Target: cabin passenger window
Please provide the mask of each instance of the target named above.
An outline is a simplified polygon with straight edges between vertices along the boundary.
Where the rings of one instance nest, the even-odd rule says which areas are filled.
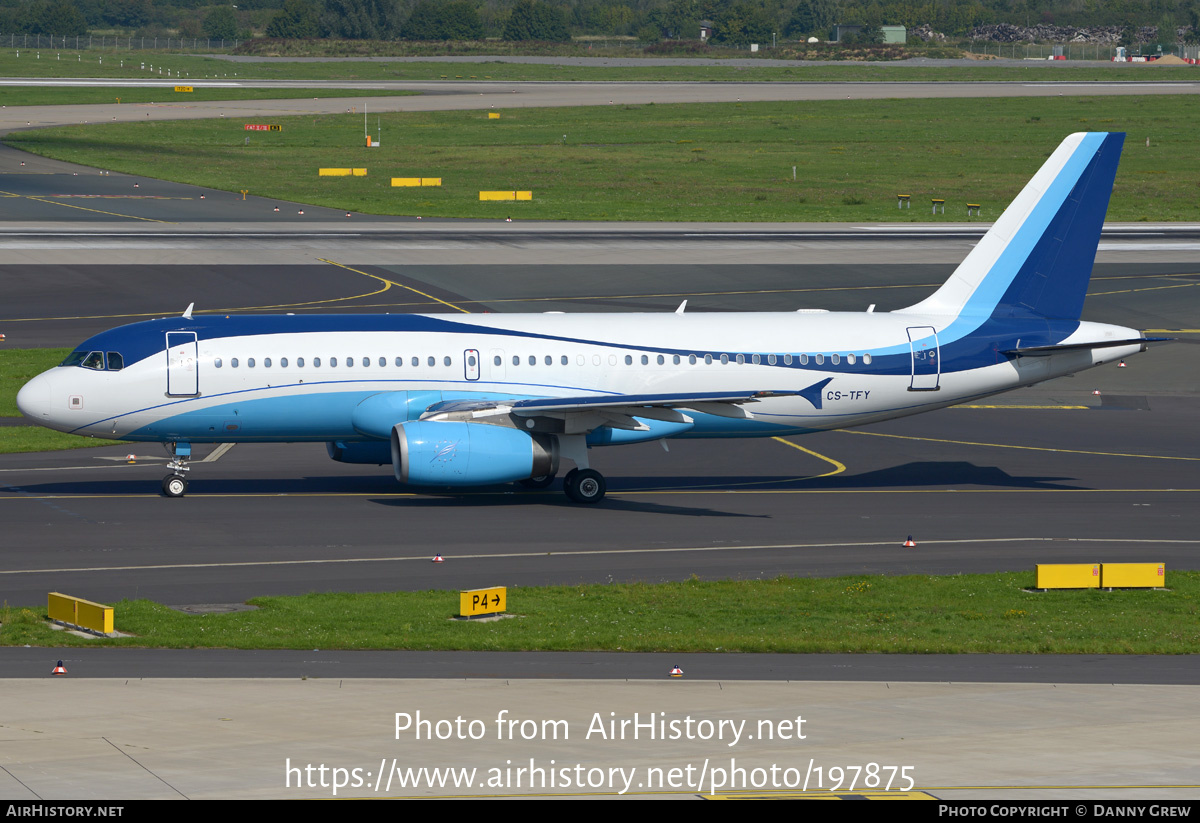
[[[502,362],[502,360],[501,356],[497,355],[495,356],[494,357],[494,366],[501,366]]]
[[[847,361],[850,365],[854,365],[856,361],[856,355],[852,353],[847,355]]]
[[[370,358],[364,356],[362,359],[362,363],[363,367],[370,367]],[[385,365],[381,357],[381,361],[380,365]]]
[[[378,363],[379,367],[386,367],[386,357],[379,357],[378,359]]]
[[[321,358],[316,356],[313,360],[313,368],[321,368]]]
[[[123,358],[121,354],[117,352],[107,352],[107,365],[109,370],[121,370],[123,367]]]
[[[709,364],[709,365],[713,363],[713,358],[711,354],[706,354],[704,357],[705,364]]]
[[[532,366],[537,364],[537,357],[531,354],[528,358],[528,363]]]
[[[415,356],[411,358],[411,364],[414,368],[415,367],[419,366],[419,357]]]
[[[760,365],[761,361],[760,355],[754,354],[752,357],[752,363],[756,365]]]
[[[801,354],[799,357],[799,361],[801,365],[808,365],[808,356],[805,354]]]
[[[624,359],[626,365],[632,365],[633,360],[631,355],[626,355]]]
[[[452,364],[452,360],[450,356],[446,356],[443,358],[443,362],[445,366],[451,366]]]
[[[642,356],[641,354],[641,364],[644,365],[648,365],[649,361],[648,356],[643,354]]]
[[[792,364],[793,359],[791,354],[784,354],[784,364],[788,366]]]
[[[305,364],[304,357],[297,357],[296,364],[297,368],[303,368]]]
[[[562,355],[560,359],[561,366],[562,365],[568,365],[569,361],[569,359],[567,355]]]
[[[658,355],[657,358],[657,364],[660,365],[664,365],[665,363],[665,359],[663,355]]]
[[[776,365],[777,361],[777,358],[775,354],[770,354],[767,359],[769,365]]]
[[[520,357],[516,355],[514,355],[512,359],[512,362],[514,366],[516,366],[520,365]]]
[[[239,364],[238,358],[234,357],[236,358],[231,358],[231,368],[238,368]]]
[[[815,355],[815,363],[818,365],[822,365],[824,362],[824,355],[819,353]]]
[[[280,359],[280,367],[283,368],[287,368],[288,366],[288,361],[286,357]]]
[[[689,355],[688,361],[690,365],[696,365],[697,361],[697,357],[693,354],[694,355]]]
[[[745,364],[745,357],[741,354],[736,354],[736,360],[737,364]]]
[[[840,358],[839,354],[835,354],[831,355],[831,360],[832,364],[836,365],[840,363]]]
[[[217,369],[222,367],[222,359],[220,358],[215,358],[214,361],[214,365]]]
[[[329,360],[329,366],[332,368],[337,367],[338,361],[336,357],[331,357]]]
[[[272,363],[271,358],[265,358],[264,361],[264,367],[266,368],[270,368]]]
[[[872,357],[869,353],[863,354],[863,363],[866,365],[870,365],[872,361]]]
[[[728,364],[730,361],[728,354],[720,354],[720,360],[722,364]]]
[[[255,358],[248,358],[247,361],[247,367],[250,368],[254,368],[255,366]]]
[[[394,365],[398,368],[403,366],[403,358],[398,356],[394,360]]]
[[[353,367],[354,361],[353,357],[345,357],[345,364],[347,368]]]
[[[435,365],[436,361],[434,356],[427,356],[427,365],[431,367]]]

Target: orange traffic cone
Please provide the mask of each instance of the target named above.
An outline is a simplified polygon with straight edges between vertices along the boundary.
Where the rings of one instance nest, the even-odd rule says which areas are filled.
[[[1128,367],[1123,359],[1119,362],[1118,367],[1123,368]]]
[[[683,673],[680,667],[674,666],[670,672],[670,677],[682,677]]]
[[[903,545],[905,547],[915,547],[915,543],[912,536],[909,535]]]
[[[52,675],[64,675],[67,673],[62,660],[59,660],[53,670]]]

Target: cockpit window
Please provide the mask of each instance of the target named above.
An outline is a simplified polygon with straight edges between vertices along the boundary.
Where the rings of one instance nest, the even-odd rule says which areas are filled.
[[[117,352],[107,352],[107,364],[108,370],[114,370],[114,371],[123,369],[123,358],[121,354]]]
[[[89,352],[80,365],[85,368],[100,370],[104,370],[104,356],[102,352]]]
[[[63,360],[59,365],[62,367],[78,366],[89,353],[85,351],[74,351]]]

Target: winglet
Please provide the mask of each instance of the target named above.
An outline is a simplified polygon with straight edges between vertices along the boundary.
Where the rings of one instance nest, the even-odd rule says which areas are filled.
[[[680,315],[684,314],[686,306],[688,301],[685,298],[681,303],[677,309],[676,309],[675,313]]]
[[[188,306],[183,313],[181,317],[188,319],[192,319],[192,312],[195,304],[192,301]]]

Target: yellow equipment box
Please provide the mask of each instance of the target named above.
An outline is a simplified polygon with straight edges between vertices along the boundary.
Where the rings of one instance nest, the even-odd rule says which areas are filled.
[[[1036,581],[1035,588],[1042,589],[1063,589],[1100,588],[1100,564],[1036,564]]]
[[[114,608],[56,592],[48,593],[48,615],[51,620],[110,635],[114,630]]]
[[[1100,587],[1105,588],[1153,588],[1165,586],[1165,563],[1105,563],[1101,565]]]

